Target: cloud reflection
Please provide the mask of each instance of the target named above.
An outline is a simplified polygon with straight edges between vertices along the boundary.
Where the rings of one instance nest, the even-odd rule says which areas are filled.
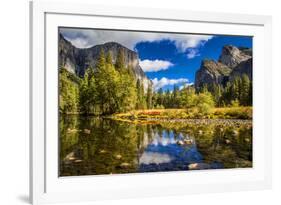
[[[144,164],[146,165],[155,163],[154,164],[168,163],[172,161],[173,159],[172,157],[167,154],[163,154],[151,152],[144,152],[140,158],[140,164]]]

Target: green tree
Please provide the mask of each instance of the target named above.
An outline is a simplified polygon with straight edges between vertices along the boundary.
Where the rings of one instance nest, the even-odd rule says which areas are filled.
[[[215,104],[212,94],[209,92],[205,92],[203,93],[199,93],[196,100],[196,106],[198,109],[199,114],[205,115],[210,113],[212,109],[215,105]]]
[[[180,107],[179,106],[180,97],[179,90],[178,86],[174,85],[172,96],[172,103],[171,107],[176,108]]]
[[[157,93],[157,105],[156,106],[158,107],[163,106],[164,101],[164,97],[163,90],[164,89],[160,88]]]
[[[124,112],[129,111],[135,109],[135,107],[137,100],[137,96],[136,83],[134,77],[130,72],[130,69],[125,70],[121,68],[119,81],[118,86],[118,92],[117,90],[118,95],[119,109],[118,111],[120,112]]]
[[[167,89],[164,94],[164,97],[163,104],[165,108],[170,108],[171,106],[171,101],[172,97],[169,89]]]
[[[115,66],[115,68],[120,72],[121,70],[126,68],[125,66],[125,62],[124,51],[123,49],[119,49],[119,52],[118,50]]]
[[[78,112],[78,97],[79,93],[78,84],[71,79],[71,76],[72,74],[68,72],[65,68],[61,68],[60,70],[59,77],[59,111],[62,113],[74,113]]]
[[[153,96],[152,86],[150,85],[148,85],[147,92],[146,103],[147,101],[147,107],[148,109],[152,109],[153,105],[153,100],[152,102]]]
[[[252,93],[251,88],[252,90],[251,85],[251,83],[248,76],[245,74],[242,75],[241,84],[241,90],[240,101],[241,105],[247,106],[245,105],[250,105],[252,96],[251,98]]]
[[[80,111],[85,114],[89,114],[90,113],[90,109],[89,92],[89,82],[88,84],[89,77],[88,70],[89,70],[88,68],[85,72],[84,77],[82,80],[82,81],[79,88],[80,92],[79,98],[80,106]]]
[[[137,92],[137,98],[136,109],[145,109],[146,107],[146,101],[144,92],[144,88],[143,85],[139,79],[138,78],[136,86]]]
[[[97,70],[95,74],[95,82],[97,93],[97,97],[98,103],[100,106],[101,114],[111,114],[117,111],[120,106],[118,100],[118,85],[120,76],[110,61],[111,59],[110,54],[108,54],[107,59],[106,61],[104,51],[102,50],[99,57],[97,65]]]
[[[231,100],[239,100],[241,91],[241,78],[239,77],[235,77],[233,81],[231,83]]]
[[[185,108],[192,108],[196,106],[197,102],[197,95],[196,95],[194,87],[188,87],[186,88],[181,91],[180,102],[180,107]]]

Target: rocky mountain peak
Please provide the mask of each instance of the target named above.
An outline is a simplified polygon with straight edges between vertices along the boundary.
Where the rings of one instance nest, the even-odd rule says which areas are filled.
[[[132,69],[132,74],[133,72],[135,78],[140,80],[143,84],[145,89],[152,83],[147,77],[143,71],[139,64],[139,58],[137,53],[116,42],[109,42],[88,48],[77,48],[68,41],[60,34],[59,37],[59,66],[64,67],[70,72],[74,73],[78,76],[83,77],[86,69],[90,67],[95,69],[101,50],[106,54],[110,52],[112,57],[113,63],[115,63],[119,52],[123,51],[125,64],[128,69]]]
[[[205,84],[209,84],[214,83],[222,84],[229,78],[227,78],[231,72],[231,69],[227,66],[219,62],[217,62],[213,60],[206,59],[202,61],[200,68],[196,73],[195,82],[195,87],[198,88],[199,88]]]
[[[252,57],[245,52],[244,53],[242,48],[241,50],[234,46],[230,45],[227,45],[222,48],[222,52],[220,56],[218,61],[222,63],[231,68],[233,68],[235,67],[242,62],[247,60]]]
[[[249,48],[238,48],[234,46],[228,45],[222,48],[222,52],[220,56],[218,61],[212,60],[203,60],[199,69],[196,73],[195,80],[195,86],[197,90],[205,84],[209,84],[214,83],[224,85],[229,81],[233,80],[237,76],[241,76],[245,73],[252,81],[252,50]]]

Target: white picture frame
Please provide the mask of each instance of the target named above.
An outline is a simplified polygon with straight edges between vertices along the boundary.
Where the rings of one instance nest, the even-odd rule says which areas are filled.
[[[112,7],[88,4],[51,2],[45,1],[32,1],[30,5],[30,17],[31,23],[30,38],[31,42],[30,49],[31,54],[30,65],[30,89],[31,93],[30,108],[30,199],[32,204],[41,204],[55,202],[70,202],[86,200],[117,199],[123,198],[186,194],[266,189],[271,188],[271,75],[271,17],[265,16],[217,13],[187,11],[183,10],[146,9],[119,7]],[[239,35],[250,35],[254,37],[253,51],[254,55],[254,120],[254,149],[254,167],[249,169],[238,169],[222,170],[141,174],[131,174],[108,176],[103,175],[99,176],[72,177],[68,178],[58,177],[58,156],[56,148],[58,143],[57,104],[57,31],[58,26],[85,27],[157,31],[184,32],[214,34]]]

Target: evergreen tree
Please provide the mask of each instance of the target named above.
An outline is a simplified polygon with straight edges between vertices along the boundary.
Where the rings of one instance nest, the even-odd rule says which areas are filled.
[[[164,99],[163,90],[164,89],[160,88],[157,93],[157,107],[159,107],[163,106]]]
[[[119,112],[124,112],[129,111],[134,109],[137,101],[137,92],[136,88],[135,81],[134,77],[128,72],[121,72],[121,74],[118,89],[120,106]]]
[[[231,93],[232,95],[231,100],[239,100],[240,96],[241,79],[239,77],[235,77],[233,81],[231,83]]]
[[[106,58],[106,60],[105,60],[107,64],[112,65],[113,65],[112,62],[113,64],[111,52],[108,52]]]
[[[178,108],[179,106],[179,101],[180,101],[179,97],[180,99],[179,90],[178,86],[174,85],[172,96],[173,96],[172,99],[173,97],[172,102],[172,107],[174,108]]]
[[[70,75],[71,75],[65,68],[61,68],[60,70],[59,79],[59,111],[62,113],[74,113],[78,112],[78,98],[79,92],[78,85],[74,82],[71,80]]]
[[[84,78],[83,78],[79,88],[80,92],[80,97],[79,95],[80,103],[80,112],[81,112],[88,115],[89,114],[95,114],[97,106],[97,95],[96,84],[93,70],[92,68],[88,68],[85,73]]]
[[[147,107],[148,109],[152,109],[153,105],[153,101],[152,103],[153,96],[152,87],[150,84],[147,89],[147,98],[146,96]]]
[[[143,85],[140,81],[138,78],[136,86],[137,92],[137,98],[136,109],[145,109],[146,107],[146,102],[145,98]]]
[[[169,89],[168,88],[165,92],[164,97],[164,102],[163,103],[165,108],[167,108],[171,107],[171,94]]]
[[[246,74],[244,74],[242,75],[241,84],[241,96],[240,101],[241,105],[247,106],[245,105],[250,105],[251,99],[251,84],[249,78]]]
[[[119,52],[118,50],[116,61],[115,66],[118,71],[122,71],[120,70],[125,69],[125,62],[124,51],[123,49],[119,49]]]

